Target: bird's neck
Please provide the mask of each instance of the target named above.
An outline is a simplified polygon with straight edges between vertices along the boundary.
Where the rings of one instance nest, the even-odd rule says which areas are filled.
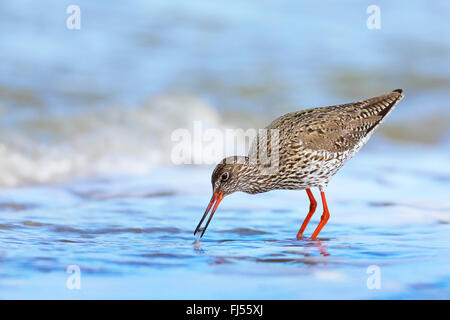
[[[247,158],[243,168],[243,171],[239,180],[239,189],[244,192],[252,194],[261,193],[269,191],[275,189],[276,184],[277,180],[276,170],[272,168],[264,166],[259,163],[253,163]]]

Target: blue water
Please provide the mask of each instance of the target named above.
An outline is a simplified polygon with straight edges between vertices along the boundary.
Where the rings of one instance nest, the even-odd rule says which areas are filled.
[[[59,1],[4,1],[0,2],[0,260],[0,299],[44,298],[230,299],[448,299],[450,295],[450,202],[449,198],[450,174],[450,93],[450,38],[443,36],[450,30],[448,2],[379,2],[383,26],[379,31],[366,29],[366,8],[370,3],[339,2],[243,1],[143,1],[77,2],[82,11],[81,30],[71,32],[65,28],[67,4]],[[294,239],[310,205],[305,191],[275,191],[258,195],[234,194],[224,199],[200,243],[195,243],[194,230],[211,196],[210,176],[214,165],[173,165],[170,155],[174,145],[169,136],[177,128],[191,129],[194,121],[202,120],[207,128],[261,128],[283,113],[307,107],[342,103],[378,95],[402,87],[406,95],[367,145],[334,177],[326,191],[331,217],[316,241]],[[70,289],[68,267],[75,266],[81,271],[79,289]],[[370,289],[368,284],[373,266],[379,270],[380,288]],[[320,204],[304,235],[310,235],[318,223],[322,210]]]
[[[0,205],[2,212],[0,223],[0,251],[1,255],[0,298],[116,298],[187,299],[258,298],[262,299],[347,298],[449,298],[450,280],[448,272],[450,257],[448,182],[450,172],[447,167],[444,175],[435,173],[440,167],[419,172],[420,165],[403,166],[393,160],[389,168],[383,167],[390,157],[378,157],[362,152],[359,158],[351,161],[336,178],[327,191],[331,217],[317,241],[296,241],[295,236],[309,205],[305,192],[277,191],[255,196],[235,194],[224,199],[204,237],[197,245],[192,233],[209,199],[209,169],[162,169],[138,178],[117,177],[113,179],[85,180],[62,185],[32,187],[0,191]],[[68,265],[78,265],[81,271],[81,288],[71,290],[66,287]],[[372,265],[379,267],[381,274],[381,289],[367,288],[367,268]],[[321,214],[320,206],[305,233],[311,235]],[[445,161],[440,154],[433,154],[436,166]],[[412,156],[415,151],[405,151],[405,155]]]

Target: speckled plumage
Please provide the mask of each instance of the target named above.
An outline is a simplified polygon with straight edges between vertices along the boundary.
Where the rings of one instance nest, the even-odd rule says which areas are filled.
[[[325,187],[331,178],[342,166],[345,162],[355,155],[368,140],[375,129],[403,96],[400,90],[363,101],[341,105],[308,109],[286,114],[273,121],[266,129],[278,131],[278,137],[272,137],[269,130],[266,134],[257,136],[251,146],[248,157],[230,157],[223,160],[216,168],[212,176],[212,182],[221,182],[217,178],[225,171],[231,171],[231,178],[228,183],[232,187],[225,190],[225,195],[234,189],[250,193],[258,193],[276,189],[304,189],[312,187]],[[272,147],[278,143],[279,165],[272,173],[266,173],[260,159],[261,152],[270,159],[272,155]],[[257,159],[255,164],[251,163],[251,159]],[[239,175],[242,179],[231,179]]]
[[[357,102],[334,106],[313,108],[289,113],[278,118],[265,128],[268,130],[257,135],[247,157],[239,156],[225,158],[216,167],[212,175],[213,193],[225,196],[236,191],[241,191],[252,194],[281,189],[300,190],[306,189],[309,195],[309,188],[318,187],[322,192],[332,177],[349,159],[353,157],[368,140],[385,117],[403,97],[402,90],[398,89],[391,92],[369,99]],[[323,194],[324,207],[326,206],[325,199]]]

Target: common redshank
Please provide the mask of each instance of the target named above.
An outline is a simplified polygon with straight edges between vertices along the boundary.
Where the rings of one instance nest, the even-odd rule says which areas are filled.
[[[217,165],[212,174],[212,184],[213,194],[208,206],[195,231],[194,235],[200,232],[202,237],[212,218],[219,204],[225,196],[238,191],[254,194],[275,190],[306,190],[310,203],[309,212],[303,222],[297,234],[297,239],[302,239],[304,231],[316,209],[317,203],[310,189],[316,187],[320,190],[323,207],[323,213],[319,223],[310,239],[316,239],[318,235],[327,222],[330,216],[324,191],[331,178],[344,164],[348,160],[353,157],[368,140],[385,117],[403,97],[401,88],[388,93],[362,101],[340,105],[308,109],[286,114],[274,120],[263,134],[258,134],[252,144],[248,156],[237,156],[225,158]],[[205,226],[201,226],[212,206],[213,208]],[[261,161],[261,154],[270,159],[269,167],[266,161]]]

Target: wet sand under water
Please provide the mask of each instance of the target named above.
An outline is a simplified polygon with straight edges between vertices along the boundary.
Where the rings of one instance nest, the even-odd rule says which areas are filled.
[[[223,201],[200,244],[194,244],[193,231],[210,197],[210,167],[182,167],[161,169],[142,177],[120,177],[85,180],[58,185],[48,185],[0,191],[0,298],[46,298],[69,299],[73,298],[202,299],[382,299],[386,298],[413,299],[425,298],[450,299],[450,232],[450,203],[448,198],[449,170],[446,155],[438,152],[402,154],[414,160],[406,163],[393,154],[374,157],[374,153],[364,152],[345,167],[331,182],[327,192],[331,218],[319,237],[319,241],[295,240],[295,236],[308,208],[307,195],[302,191],[276,191],[259,195],[234,194]],[[81,269],[81,289],[67,289],[67,267],[75,264]],[[369,289],[367,283],[373,268],[380,271],[380,289]],[[304,234],[311,235],[320,218],[321,205]]]

